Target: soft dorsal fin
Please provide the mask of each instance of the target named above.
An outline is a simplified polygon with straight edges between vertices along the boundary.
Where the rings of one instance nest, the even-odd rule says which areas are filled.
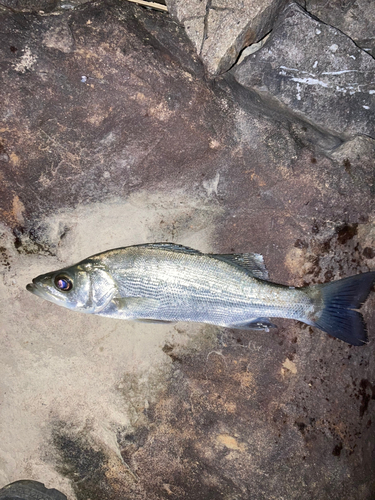
[[[253,253],[245,253],[241,254],[210,254],[211,257],[233,264],[242,268],[246,270],[253,276],[259,279],[268,280],[268,272],[265,266],[263,257],[261,254]]]
[[[161,242],[159,243],[151,243],[140,245],[138,245],[139,247],[152,248],[171,251],[181,253],[189,254],[204,255],[199,251],[185,246],[167,242]]]

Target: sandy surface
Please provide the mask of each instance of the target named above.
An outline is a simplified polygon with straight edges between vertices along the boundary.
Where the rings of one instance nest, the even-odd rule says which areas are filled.
[[[120,451],[112,430],[120,428],[129,429],[163,386],[172,361],[161,349],[166,342],[185,345],[199,333],[200,326],[180,326],[150,325],[103,318],[73,312],[39,299],[26,291],[25,286],[34,277],[42,273],[77,262],[83,258],[106,249],[150,241],[164,241],[166,228],[175,225],[176,237],[180,243],[196,247],[203,251],[214,250],[209,246],[217,209],[206,201],[186,197],[183,192],[157,193],[151,196],[141,192],[124,202],[90,205],[62,212],[51,218],[41,221],[46,240],[56,255],[21,254],[14,248],[14,237],[4,226],[1,230],[1,246],[6,249],[9,266],[4,264],[0,290],[1,297],[0,398],[0,485],[24,478],[42,481],[48,486],[60,489],[71,499],[75,498],[69,481],[61,476],[56,469],[56,459],[50,445],[54,426],[67,421],[77,432],[89,428],[89,434],[121,461]]]

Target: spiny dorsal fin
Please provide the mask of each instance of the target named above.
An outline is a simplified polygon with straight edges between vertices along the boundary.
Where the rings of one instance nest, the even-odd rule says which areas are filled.
[[[161,242],[157,243],[151,243],[140,245],[138,245],[139,247],[152,248],[171,251],[181,253],[191,254],[204,255],[199,251],[185,246],[172,243],[168,242]]]
[[[204,254],[201,252],[192,248],[168,242],[159,242],[157,243],[150,243],[142,245],[138,245],[147,248],[152,248],[193,255],[206,255],[213,258],[224,261],[230,264],[238,266],[244,269],[253,276],[259,279],[268,280],[268,272],[265,266],[262,255],[255,253],[231,254]]]
[[[211,257],[236,265],[246,270],[253,276],[259,279],[268,280],[268,272],[265,266],[262,254],[252,253],[244,253],[242,254],[210,254]]]

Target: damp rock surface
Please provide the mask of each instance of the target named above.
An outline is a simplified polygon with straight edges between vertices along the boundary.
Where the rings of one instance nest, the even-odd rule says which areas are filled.
[[[122,2],[93,3],[78,8],[46,14],[2,12],[0,40],[0,320],[0,424],[0,487],[21,478],[35,479],[61,491],[71,500],[250,499],[298,499],[371,500],[375,495],[374,452],[375,364],[374,293],[362,308],[369,330],[369,345],[355,349],[317,330],[290,320],[275,319],[279,329],[268,332],[236,331],[195,324],[157,325],[120,321],[76,313],[39,299],[24,289],[34,276],[73,264],[86,257],[111,248],[148,242],[170,241],[213,253],[257,252],[263,254],[271,280],[297,287],[320,283],[375,269],[374,139],[363,134],[347,137],[326,132],[292,113],[264,107],[263,101],[232,78],[205,79],[205,69],[183,29],[166,15]]]
[[[375,56],[375,12],[372,0],[338,0],[327,2],[322,2],[319,0],[307,0],[304,2],[298,2],[306,8],[306,10],[325,23],[337,28],[354,40],[356,44],[364,50]]]
[[[298,5],[292,3],[287,6],[275,25],[274,30],[260,50],[248,56],[234,71],[234,76],[239,83],[255,93],[272,107],[281,108],[287,113],[292,113],[303,120],[344,140],[359,134],[375,137],[374,119],[375,115],[375,61],[368,53],[358,47],[352,40],[337,29],[327,25],[312,17]]]

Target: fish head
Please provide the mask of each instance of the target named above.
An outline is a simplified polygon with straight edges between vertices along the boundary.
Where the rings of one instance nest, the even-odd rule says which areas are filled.
[[[87,260],[81,263],[49,273],[43,274],[33,279],[31,283],[26,286],[26,289],[37,296],[43,299],[69,309],[93,314],[101,312],[113,298],[116,292],[116,286],[110,275],[103,266],[94,263]]]

